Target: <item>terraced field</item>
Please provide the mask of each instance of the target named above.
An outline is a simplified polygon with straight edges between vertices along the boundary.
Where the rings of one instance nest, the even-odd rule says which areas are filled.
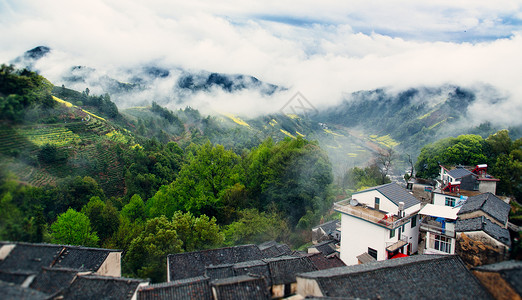
[[[51,125],[39,125],[41,126],[22,127],[17,129],[17,131],[20,135],[24,137],[30,142],[37,146],[42,146],[46,144],[54,145],[58,147],[62,147],[71,144],[77,143],[81,141],[80,137],[65,127],[61,125],[57,126]]]

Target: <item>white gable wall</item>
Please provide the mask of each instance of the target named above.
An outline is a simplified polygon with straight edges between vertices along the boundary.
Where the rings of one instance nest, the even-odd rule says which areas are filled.
[[[375,208],[375,197],[379,198],[380,200],[379,210],[387,212],[391,212],[395,214],[398,212],[398,206],[396,205],[377,190],[372,190],[362,193],[353,195],[351,199],[356,199],[360,203],[364,203],[370,207]]]

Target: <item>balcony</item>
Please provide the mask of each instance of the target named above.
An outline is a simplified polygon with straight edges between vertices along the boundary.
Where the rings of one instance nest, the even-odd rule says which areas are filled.
[[[426,217],[421,221],[420,226],[420,230],[423,231],[435,233],[440,235],[444,235],[450,237],[455,237],[455,233],[453,230],[449,230],[446,228],[442,228],[442,223],[438,222],[433,219],[429,217]]]
[[[398,215],[388,215],[384,212],[367,206],[364,204],[351,205],[350,203],[351,199],[347,199],[336,203],[334,203],[334,210],[343,213],[353,216],[390,229],[394,229],[408,222],[411,216],[417,214],[418,211],[400,218]]]

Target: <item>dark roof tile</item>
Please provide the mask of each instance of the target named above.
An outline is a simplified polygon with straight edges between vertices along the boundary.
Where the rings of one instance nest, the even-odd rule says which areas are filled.
[[[210,284],[210,278],[200,276],[192,278],[178,280],[166,283],[153,284],[140,287],[138,291],[138,300],[174,299],[175,300],[213,300]]]
[[[204,275],[206,266],[228,264],[232,264],[245,261],[260,259],[265,257],[257,245],[243,245],[241,246],[229,247],[225,248],[213,249],[201,251],[173,254],[168,254],[168,265],[170,272],[170,280],[174,280],[199,276]]]
[[[35,276],[37,272],[31,271],[4,271],[0,270],[0,280],[6,282],[15,284],[20,285],[24,283],[30,276]]]
[[[66,299],[72,299],[85,300],[101,298],[106,299],[131,299],[137,291],[139,285],[146,282],[143,280],[127,278],[90,275],[78,275],[71,285],[60,294]]]
[[[484,217],[476,217],[478,218],[466,219],[457,219],[455,227],[455,231],[458,232],[483,231],[496,240],[508,246],[512,245],[508,229],[503,228]]]
[[[56,262],[54,266],[64,268],[72,268],[81,270],[98,271],[98,270],[111,252],[121,252],[120,250],[116,250],[96,248],[92,248],[72,246],[66,246],[66,248],[60,256]]]
[[[7,270],[11,271],[22,270],[27,270],[34,271],[35,273],[40,271],[42,267],[51,267],[65,247],[59,245],[43,244],[15,243],[16,245],[5,259],[0,262],[0,270]]]
[[[330,257],[326,257],[321,253],[314,253],[308,255],[311,261],[318,270],[321,270],[345,266],[344,262],[342,262],[338,256],[334,255],[328,256]]]
[[[272,299],[266,282],[263,277],[256,277],[243,275],[241,276],[233,277],[212,281],[212,288],[217,300],[237,300],[250,299],[257,300]]]
[[[12,283],[8,283],[0,280],[0,291],[2,299],[14,299],[35,300],[48,299],[49,295],[29,288],[25,288],[18,285]]]
[[[32,282],[29,287],[36,290],[49,294],[55,294],[70,286],[70,285],[76,276],[78,272],[78,270],[59,268],[50,268],[44,267],[37,275]]]
[[[296,274],[300,273],[313,271],[317,269],[312,262],[309,257],[303,257],[281,256],[283,257],[264,259],[263,261],[267,262],[269,267],[272,285],[288,284],[296,282]]]
[[[417,255],[408,257],[357,265],[300,274],[299,277],[307,278],[316,280],[324,296],[335,297],[402,299],[492,299],[487,291],[465,266],[461,259],[455,255]]]
[[[489,192],[469,197],[463,205],[458,213],[460,215],[480,210],[488,214],[503,224],[507,223],[510,209],[510,205],[505,202],[497,197],[493,194]]]

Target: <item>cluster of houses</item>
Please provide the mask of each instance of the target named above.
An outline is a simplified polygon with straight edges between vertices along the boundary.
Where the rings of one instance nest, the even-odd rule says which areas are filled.
[[[287,245],[272,241],[257,245],[246,245],[167,255],[167,283],[152,284],[146,280],[121,277],[121,251],[62,245],[0,242],[0,292],[3,299],[211,299],[401,299],[405,298],[434,299],[474,298],[485,299],[522,299],[522,262],[508,260],[511,243],[509,228],[516,229],[508,222],[509,200],[495,195],[496,180],[487,174],[487,166],[480,165],[473,168],[458,167],[452,168],[441,167],[440,178],[435,182],[410,181],[405,188],[393,182],[354,193],[351,198],[336,203],[333,208],[341,214],[341,219],[324,223],[312,229],[312,245],[307,252],[292,251]]]

